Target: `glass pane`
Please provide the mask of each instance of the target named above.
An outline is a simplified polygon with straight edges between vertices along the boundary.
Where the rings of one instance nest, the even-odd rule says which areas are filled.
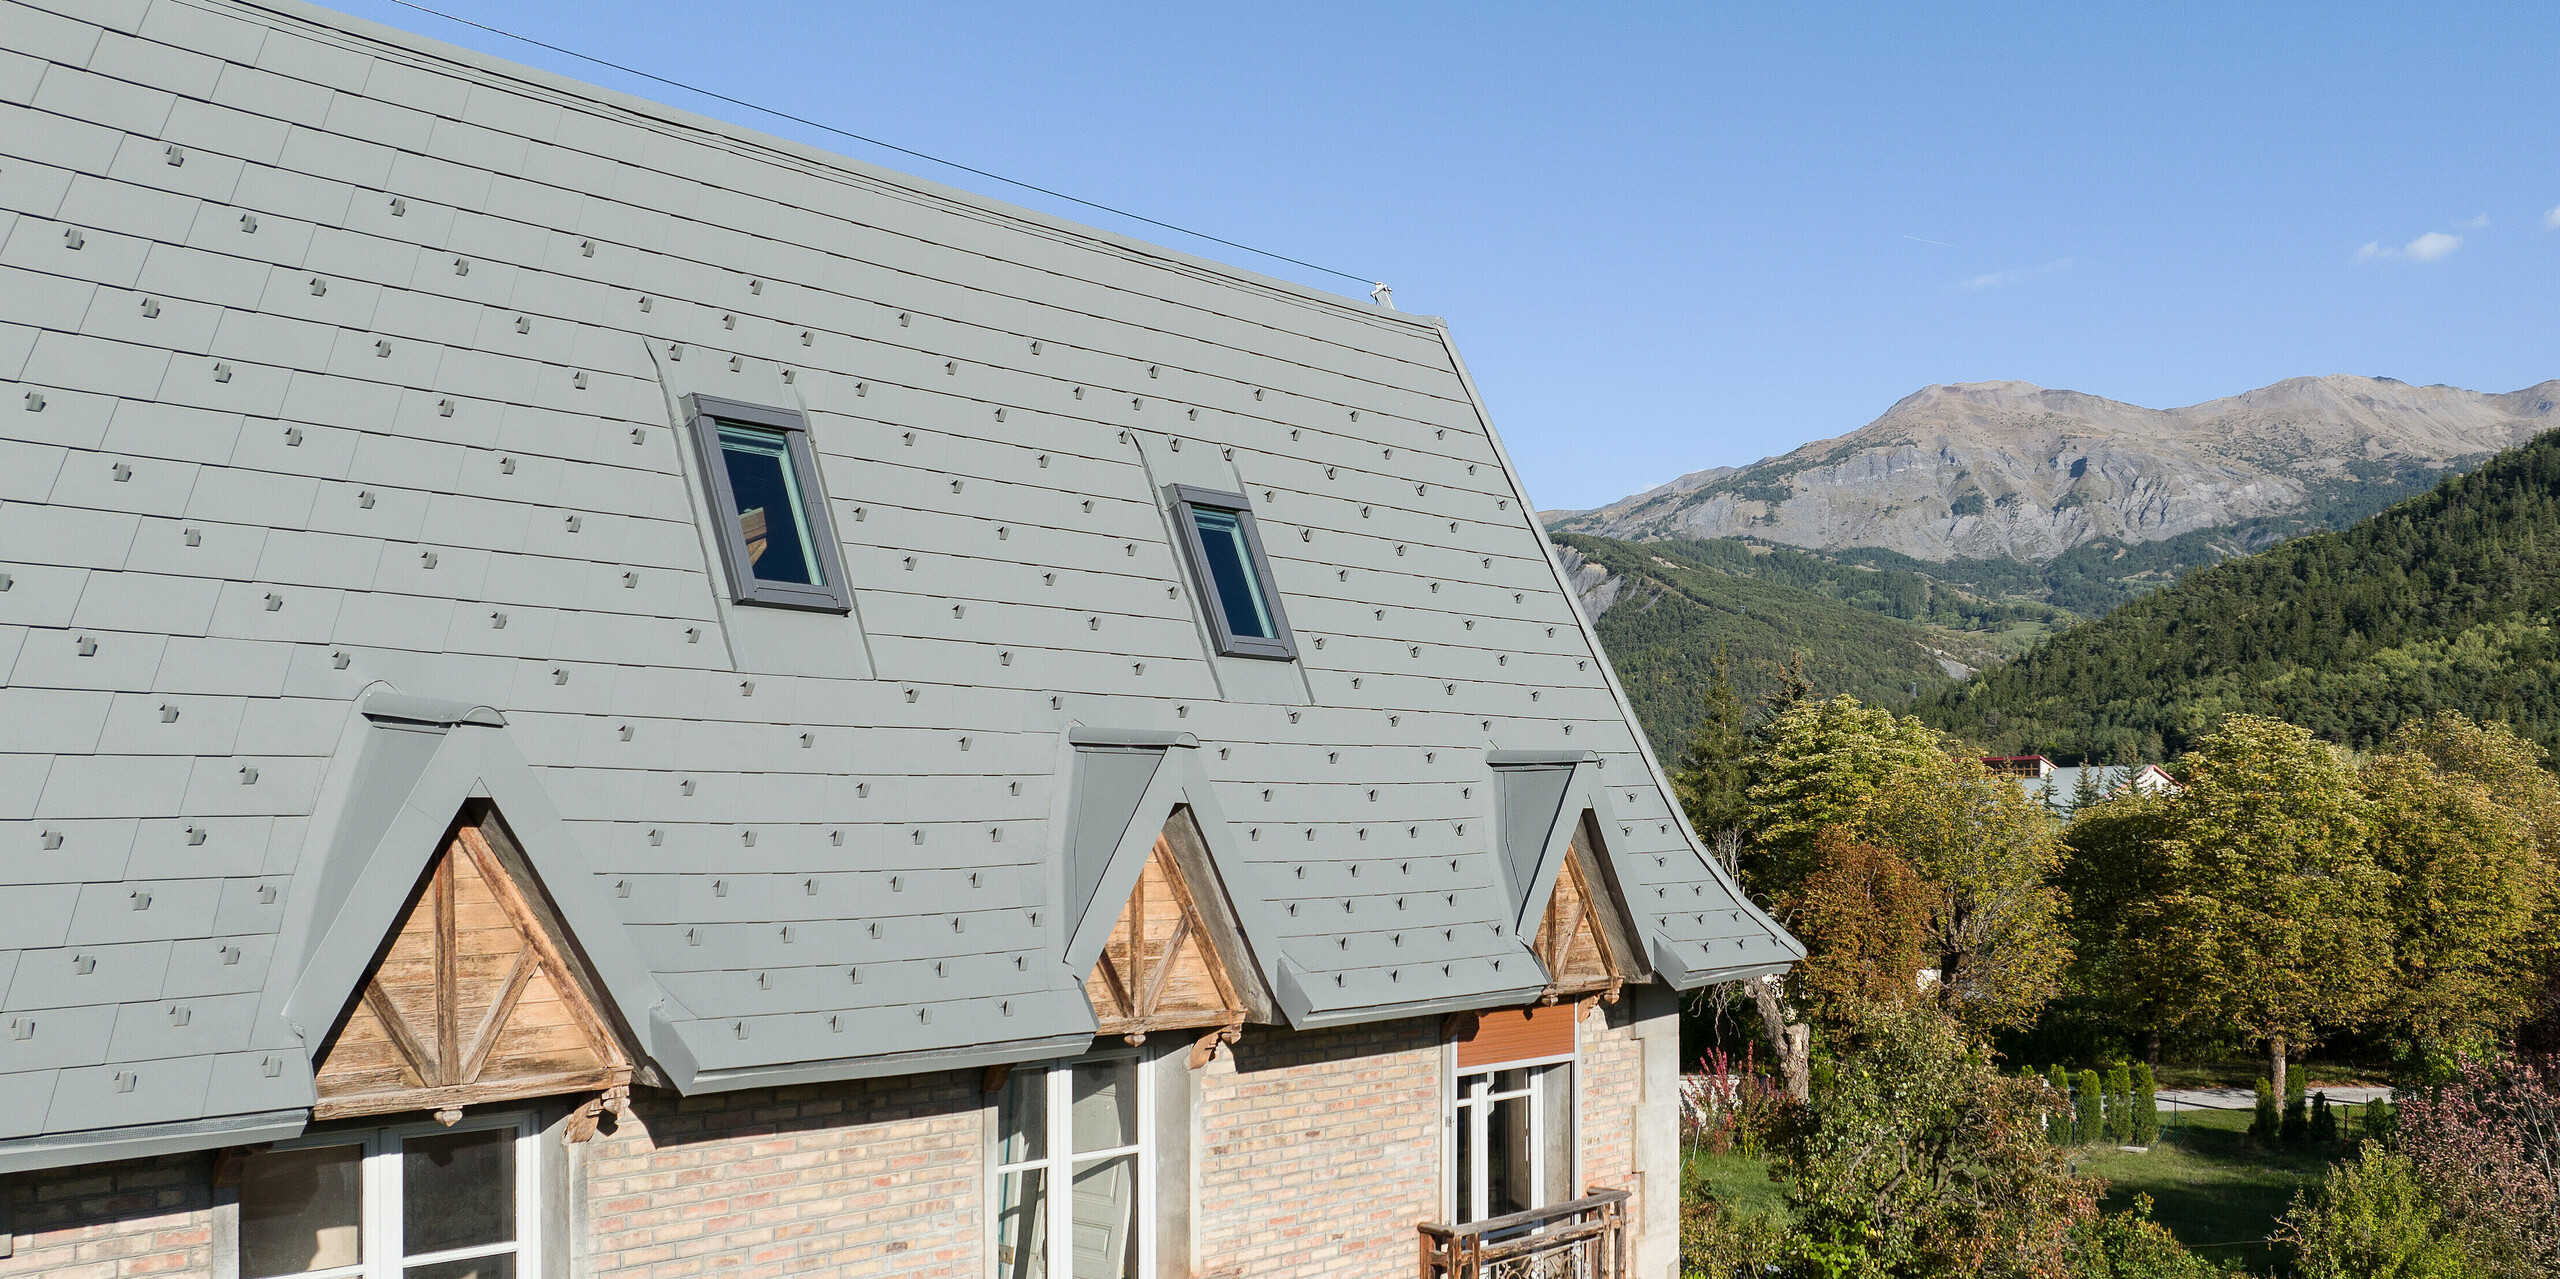
[[[1539,1202],[1543,1204],[1560,1203],[1577,1197],[1580,1192],[1572,1184],[1574,1113],[1574,1078],[1571,1066],[1560,1064],[1543,1068],[1536,1098],[1542,1117],[1542,1135],[1545,1174]]]
[[[1074,1065],[1070,1123],[1075,1154],[1136,1145],[1138,1124],[1137,1063],[1132,1059]]]
[[[404,1256],[513,1241],[516,1237],[515,1130],[492,1129],[414,1137],[403,1143],[401,1212]]]
[[[1530,1079],[1535,1068],[1517,1068],[1494,1072],[1491,1079],[1491,1090],[1496,1093],[1522,1092],[1530,1088]]]
[[[259,1279],[356,1264],[361,1260],[361,1146],[349,1145],[263,1153],[248,1158],[238,1194],[240,1276],[244,1279]]]
[[[1135,1279],[1138,1273],[1137,1188],[1137,1164],[1135,1155],[1125,1155],[1091,1163],[1077,1169],[1072,1179],[1071,1245],[1073,1258],[1073,1279]]]
[[[1478,1184],[1475,1155],[1477,1144],[1475,1133],[1477,1111],[1473,1106],[1463,1106],[1457,1111],[1455,1152],[1456,1178],[1456,1221],[1461,1224],[1479,1219],[1480,1214],[1476,1210],[1476,1188]]]
[[[998,1279],[1047,1279],[1047,1228],[1045,1211],[1045,1169],[1033,1169],[1001,1175],[998,1190],[996,1255]]]
[[[1523,1096],[1494,1102],[1487,1120],[1486,1161],[1487,1217],[1498,1217],[1527,1210],[1537,1205],[1535,1188],[1531,1180],[1531,1100]]]
[[[1275,633],[1245,537],[1242,513],[1198,506],[1189,508],[1201,541],[1209,573],[1231,636],[1249,638],[1273,638]]]
[[[813,550],[800,485],[786,432],[723,424],[719,428],[719,440],[753,577],[763,581],[824,585],[824,578]]]
[[[1038,1160],[1047,1157],[1048,1101],[1049,1076],[1045,1069],[1017,1069],[1011,1072],[998,1097],[997,1162],[1001,1165]]]
[[[516,1257],[511,1253],[411,1266],[404,1270],[404,1279],[514,1279]]]

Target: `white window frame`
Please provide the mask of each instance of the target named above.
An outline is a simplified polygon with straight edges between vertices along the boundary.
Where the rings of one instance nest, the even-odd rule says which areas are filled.
[[[1073,1279],[1072,1214],[1073,1174],[1076,1166],[1125,1155],[1136,1155],[1135,1216],[1132,1228],[1139,1233],[1138,1276],[1153,1276],[1157,1265],[1156,1208],[1156,1140],[1154,1055],[1142,1052],[1124,1051],[1014,1066],[1014,1076],[1035,1071],[1043,1076],[1048,1124],[1045,1158],[1006,1163],[999,1158],[1001,1092],[994,1094],[985,1109],[988,1176],[985,1195],[984,1252],[988,1274],[995,1279],[1006,1274],[998,1257],[1003,1179],[1006,1174],[1041,1169],[1043,1192],[1047,1196],[1048,1279]],[[1138,1107],[1138,1144],[1085,1152],[1072,1151],[1072,1080],[1075,1067],[1133,1061],[1137,1070],[1132,1103]]]
[[[348,1129],[276,1142],[273,1151],[350,1146],[363,1147],[360,1195],[362,1259],[354,1265],[290,1274],[276,1279],[398,1279],[412,1266],[514,1253],[517,1279],[537,1279],[544,1273],[542,1252],[541,1127],[531,1114],[522,1112],[467,1117],[450,1127],[430,1121],[365,1129]],[[516,1207],[517,1239],[509,1244],[485,1245],[403,1257],[401,1162],[404,1142],[407,1138],[491,1129],[515,1130]],[[236,1255],[229,1273],[241,1274]]]
[[[1443,1045],[1444,1081],[1442,1091],[1442,1206],[1448,1223],[1465,1224],[1498,1215],[1486,1211],[1489,1118],[1496,1100],[1525,1095],[1529,1098],[1532,1208],[1549,1206],[1546,1190],[1549,1183],[1548,1135],[1549,1091],[1560,1084],[1567,1092],[1563,1113],[1569,1128],[1565,1143],[1571,1165],[1566,1171],[1568,1191],[1583,1184],[1582,1145],[1580,1140],[1579,1051],[1578,1034],[1575,1052],[1460,1069],[1454,1040]],[[1473,1166],[1467,1181],[1472,1190],[1470,1204],[1459,1205],[1458,1124],[1468,1123]],[[1491,1076],[1514,1069],[1532,1070],[1527,1092],[1493,1093]]]

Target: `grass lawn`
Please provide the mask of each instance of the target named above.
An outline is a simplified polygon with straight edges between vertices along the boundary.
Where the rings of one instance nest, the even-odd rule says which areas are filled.
[[[2137,1195],[2147,1194],[2155,1201],[2155,1218],[2190,1248],[2219,1264],[2240,1263],[2256,1274],[2275,1270],[2279,1257],[2264,1241],[2298,1189],[2315,1188],[2334,1152],[2261,1152],[2243,1148],[2251,1112],[2186,1110],[2177,1115],[2175,1129],[2164,1112],[2162,1142],[2140,1155],[2102,1146],[2073,1153],[2078,1172],[2103,1178],[2110,1184],[2102,1206],[2109,1211],[2131,1208]]]
[[[1714,1200],[1748,1214],[1784,1216],[1786,1187],[1770,1177],[1770,1161],[1734,1154],[1719,1155],[1698,1151],[1688,1155],[1688,1166],[1705,1177]]]

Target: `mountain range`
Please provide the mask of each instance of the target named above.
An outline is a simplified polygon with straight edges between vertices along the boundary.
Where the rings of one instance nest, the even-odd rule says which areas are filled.
[[[2149,556],[2158,578],[2307,532],[2342,527],[2560,423],[2560,379],[2498,395],[2372,376],[2294,378],[2239,395],[2165,411],[2016,381],[1931,385],[1902,399],[1866,427],[1742,467],[1701,470],[1594,510],[1544,512],[1551,530],[1635,541],[1737,538],[1827,552],[1867,550],[1964,572],[1987,561],[2044,566],[2084,546],[2099,568],[2143,545],[2184,539],[2176,554]],[[2130,596],[2110,590],[2087,602],[2102,606]]]
[[[2019,658],[1923,696],[1921,717],[2005,753],[2043,752],[2063,759],[2164,760],[2233,711],[2275,715],[2345,745],[2369,748],[2405,722],[2445,709],[2502,721],[2548,749],[2560,748],[2560,492],[2560,431],[2554,431],[2347,529],[2294,539],[2263,553],[2197,570],[2090,623],[2056,633]]]

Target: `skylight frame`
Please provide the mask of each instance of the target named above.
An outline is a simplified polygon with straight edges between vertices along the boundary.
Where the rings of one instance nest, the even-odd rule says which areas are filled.
[[[683,397],[687,433],[692,440],[712,510],[714,530],[733,603],[845,614],[852,606],[842,555],[806,417],[796,410],[696,394]],[[736,496],[719,436],[723,422],[733,425],[782,432],[809,542],[803,554],[815,554],[822,584],[758,578],[736,512]]]
[[[1218,655],[1280,661],[1297,661],[1298,651],[1248,497],[1244,493],[1219,491],[1181,484],[1168,484],[1164,490],[1172,506],[1198,602],[1211,630]],[[1237,635],[1229,624],[1224,600],[1210,567],[1209,552],[1195,518],[1200,507],[1235,514],[1255,579],[1275,634],[1268,637]]]

